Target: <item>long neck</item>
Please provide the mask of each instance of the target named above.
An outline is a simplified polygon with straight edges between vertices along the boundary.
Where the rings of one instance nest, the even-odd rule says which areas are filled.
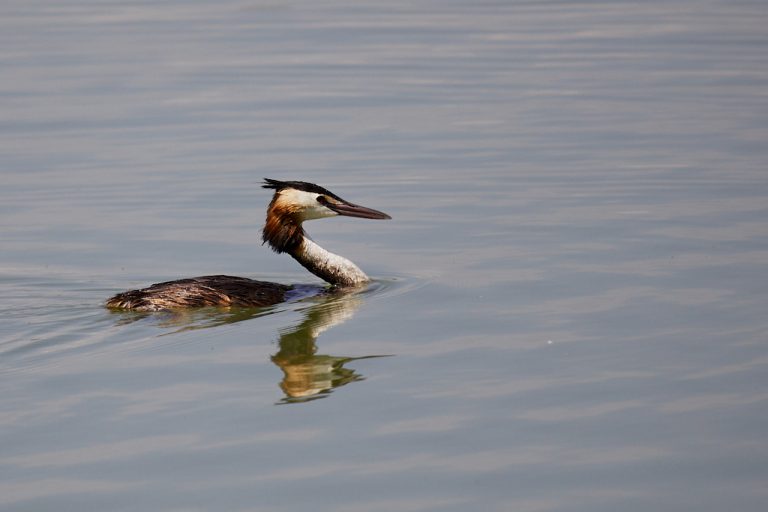
[[[262,234],[262,238],[276,253],[288,253],[310,272],[333,285],[346,286],[355,286],[368,282],[370,278],[352,262],[345,258],[325,250],[305,235],[300,217],[290,212],[282,212],[274,199],[268,210],[266,222]]]
[[[293,250],[289,252],[293,258],[313,274],[334,285],[345,286],[355,286],[365,283],[370,280],[366,274],[350,260],[326,250],[304,235],[299,245]]]

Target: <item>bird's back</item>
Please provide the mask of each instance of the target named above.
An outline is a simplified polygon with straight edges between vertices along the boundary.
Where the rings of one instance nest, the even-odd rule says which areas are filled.
[[[146,288],[124,292],[116,295],[106,302],[107,307],[115,309],[129,309],[139,311],[157,311],[181,308],[208,306],[266,307],[284,301],[286,292],[290,290],[291,286],[239,277],[222,275],[214,275],[172,281],[154,284]]]

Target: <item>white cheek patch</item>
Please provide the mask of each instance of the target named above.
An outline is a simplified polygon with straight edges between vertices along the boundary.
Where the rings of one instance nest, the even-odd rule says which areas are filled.
[[[308,220],[332,217],[339,214],[317,202],[318,193],[308,192],[290,188],[281,191],[280,196],[281,202],[299,214],[302,220]]]

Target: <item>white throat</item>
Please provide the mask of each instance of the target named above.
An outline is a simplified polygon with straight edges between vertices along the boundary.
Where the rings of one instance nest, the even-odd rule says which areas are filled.
[[[331,284],[343,286],[355,286],[363,284],[370,280],[366,274],[356,265],[351,261],[339,255],[330,252],[320,246],[305,235],[298,249],[291,254],[299,263],[312,273]]]

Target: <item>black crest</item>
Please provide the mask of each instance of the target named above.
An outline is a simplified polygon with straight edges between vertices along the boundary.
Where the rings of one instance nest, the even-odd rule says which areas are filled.
[[[264,178],[264,183],[262,184],[262,188],[269,189],[273,189],[279,192],[284,189],[291,188],[307,192],[320,194],[332,197],[338,200],[343,200],[332,192],[318,185],[312,183],[300,181],[282,181],[266,178]]]

